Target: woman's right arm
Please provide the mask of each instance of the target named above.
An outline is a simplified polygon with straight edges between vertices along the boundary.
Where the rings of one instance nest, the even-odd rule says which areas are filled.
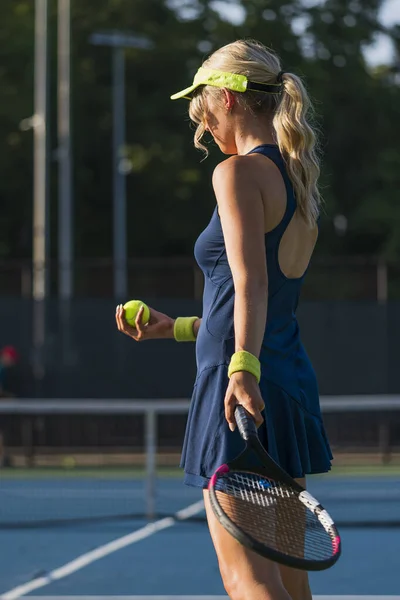
[[[174,334],[174,328],[175,320],[167,315],[150,308],[150,319],[146,325],[142,324],[143,307],[138,311],[135,322],[136,328],[129,325],[125,318],[125,311],[122,305],[118,305],[116,309],[116,321],[118,330],[132,338],[136,341],[142,341],[152,339],[175,339]],[[196,338],[202,320],[199,318],[193,323],[193,331]]]

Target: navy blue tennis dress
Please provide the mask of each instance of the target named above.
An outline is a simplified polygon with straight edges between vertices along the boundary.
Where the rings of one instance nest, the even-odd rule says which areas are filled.
[[[278,147],[266,144],[251,150],[267,156],[279,169],[284,180],[287,194],[287,206],[282,220],[275,229],[265,235],[265,243],[269,284],[267,322],[260,354],[261,370],[260,390],[265,404],[264,421],[258,430],[260,439],[274,460],[293,477],[302,477],[306,474],[326,472],[330,469],[332,456],[321,417],[318,388],[314,371],[300,339],[296,313],[303,278],[289,279],[279,270],[278,253],[280,241],[296,209],[294,192]],[[217,206],[209,224],[199,237],[195,246],[195,257],[205,276],[202,319],[196,342],[197,373],[184,441],[181,465],[185,472],[185,484],[204,487],[218,466],[231,460],[245,447],[236,428],[234,432],[230,432],[224,413],[224,399],[228,383],[228,365],[235,350],[234,333],[234,284],[227,257]]]

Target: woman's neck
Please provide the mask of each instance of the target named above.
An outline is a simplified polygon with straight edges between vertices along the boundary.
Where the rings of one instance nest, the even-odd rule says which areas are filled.
[[[239,122],[235,136],[235,143],[238,155],[242,155],[246,154],[259,145],[268,144],[276,144],[276,139],[274,135],[274,129],[270,121],[266,122],[252,117],[244,120],[240,123]]]

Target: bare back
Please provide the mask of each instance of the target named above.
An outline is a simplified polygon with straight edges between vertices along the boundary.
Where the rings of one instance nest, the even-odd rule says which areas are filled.
[[[297,208],[280,240],[278,256],[279,265],[282,272],[288,279],[295,279],[303,276],[309,264],[318,236],[318,225],[309,226]],[[268,233],[274,230],[281,222],[285,214],[287,203],[287,193],[285,183],[277,166],[267,157],[259,153],[253,153],[253,160],[258,162],[256,173],[258,177],[258,183],[261,190],[265,213],[264,232]]]

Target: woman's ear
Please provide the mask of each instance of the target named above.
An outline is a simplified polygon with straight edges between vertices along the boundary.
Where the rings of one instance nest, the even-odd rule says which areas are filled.
[[[223,95],[224,105],[227,111],[229,112],[233,109],[235,102],[235,97],[233,93],[229,90],[225,88],[222,89]]]

